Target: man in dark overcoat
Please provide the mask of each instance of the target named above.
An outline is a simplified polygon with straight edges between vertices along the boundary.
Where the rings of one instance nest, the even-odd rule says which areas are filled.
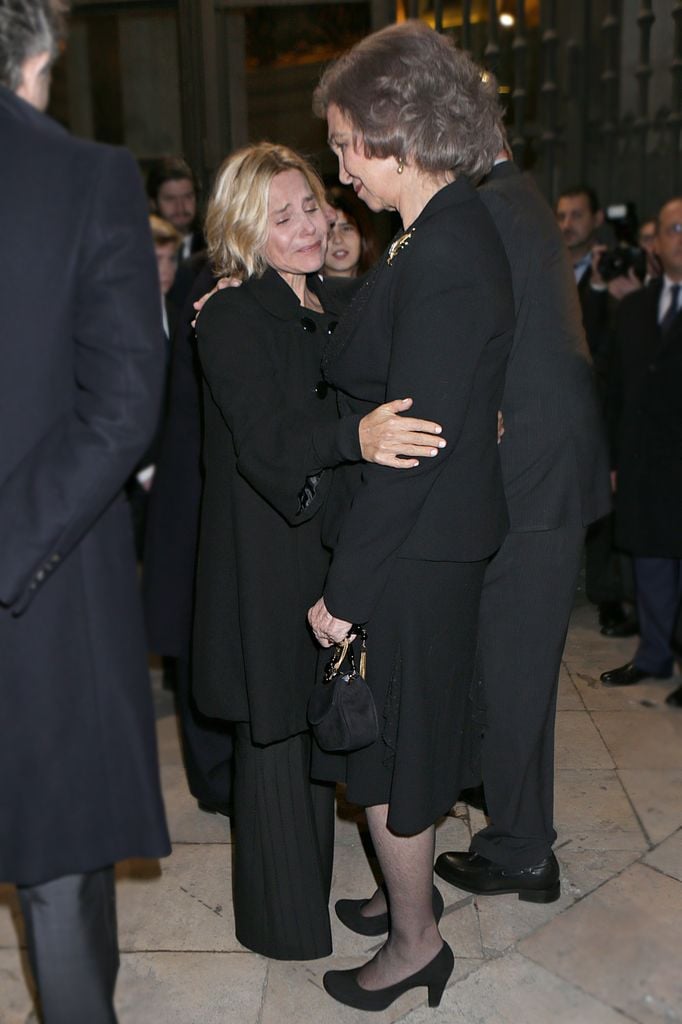
[[[0,881],[16,883],[26,926],[28,950],[46,1024],[109,1024],[114,1021],[113,994],[118,964],[113,863],[131,856],[163,856],[170,850],[159,786],[153,715],[129,514],[120,488],[149,442],[157,421],[163,372],[163,350],[157,278],[144,196],[136,166],[128,152],[73,139],[41,112],[47,104],[50,66],[58,48],[60,25],[54,0],[0,0],[0,214],[4,251],[13,254],[0,275],[0,621],[0,689],[3,711],[0,723]]]
[[[473,837],[469,851],[441,853],[436,863],[437,874],[458,887],[478,894],[517,893],[522,899],[548,903],[560,894],[559,869],[551,847],[557,836],[553,826],[554,728],[558,675],[580,564],[585,527],[608,511],[610,504],[607,452],[571,265],[552,213],[530,179],[510,161],[500,161],[479,191],[497,226],[510,263],[517,320],[506,376],[502,408],[506,432],[499,447],[511,529],[486,571],[479,618],[479,664],[485,720],[480,763],[490,823]]]
[[[637,607],[640,626],[640,643],[631,662],[601,674],[606,685],[630,685],[647,677],[668,678],[672,674],[675,654],[673,640],[682,591],[682,356],[682,198],[672,199],[663,206],[657,218],[656,249],[664,275],[623,300],[618,311],[614,335],[610,414],[616,506],[616,543],[634,556]],[[669,695],[668,703],[682,707],[682,686]]]
[[[570,257],[576,282],[587,343],[594,363],[599,396],[605,407],[606,401],[612,309],[628,290],[640,285],[630,277],[619,277],[606,284],[598,270],[599,258],[607,247],[599,244],[599,233],[604,223],[604,214],[594,189],[585,183],[564,189],[557,199],[556,218]],[[598,606],[600,630],[604,635],[616,637],[630,636],[636,632],[636,624],[626,613],[622,602],[631,596],[631,568],[628,558],[615,550],[613,541],[614,517],[609,515],[590,525],[586,538],[585,563],[585,582],[588,599]]]

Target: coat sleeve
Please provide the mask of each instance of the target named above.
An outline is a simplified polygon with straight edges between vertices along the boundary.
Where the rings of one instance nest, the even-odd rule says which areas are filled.
[[[414,526],[435,482],[454,454],[464,424],[479,359],[496,328],[489,290],[497,288],[498,282],[486,283],[476,277],[465,263],[455,260],[444,239],[440,251],[422,249],[393,283],[393,321],[385,327],[392,337],[387,394],[410,394],[414,400],[412,415],[429,417],[441,423],[449,444],[435,459],[422,459],[418,467],[400,471],[375,465],[365,465],[361,483],[341,530],[324,592],[326,606],[335,617],[358,623],[367,621],[386,584],[395,557]],[[513,315],[510,292],[510,328]],[[490,422],[491,437],[497,424]]]
[[[200,362],[212,397],[232,435],[239,473],[293,526],[311,519],[321,509],[328,486],[328,479],[318,479],[312,489],[314,495],[303,508],[301,500],[307,479],[321,477],[324,470],[354,455],[353,435],[357,438],[357,417],[323,423],[303,411],[302,393],[288,394],[281,372],[271,354],[272,331],[282,332],[280,344],[285,345],[290,328],[286,321],[269,321],[266,312],[255,308],[235,289],[227,289],[211,298],[198,320],[197,331]]]
[[[81,237],[64,239],[64,245],[79,246],[71,325],[73,341],[73,400],[70,409],[51,428],[0,485],[0,602],[17,614],[23,612],[38,589],[49,579],[116,495],[150,441],[158,420],[164,365],[158,278],[139,173],[132,156],[124,150],[103,147],[96,149],[98,163],[90,195],[81,198],[88,206]]]

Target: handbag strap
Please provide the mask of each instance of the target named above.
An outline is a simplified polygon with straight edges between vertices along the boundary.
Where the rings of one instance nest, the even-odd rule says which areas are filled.
[[[329,682],[336,677],[346,657],[348,658],[352,676],[359,675],[365,678],[367,648],[366,644],[367,636],[366,629],[361,625],[353,625],[345,638],[334,646],[334,655],[328,664],[325,671],[325,681]],[[353,648],[351,641],[351,636],[359,636],[361,641],[360,656],[360,672],[357,672]]]

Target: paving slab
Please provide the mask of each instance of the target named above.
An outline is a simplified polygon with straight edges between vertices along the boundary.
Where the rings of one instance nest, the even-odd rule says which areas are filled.
[[[117,894],[120,948],[126,951],[158,950],[231,952],[243,949],[234,936],[234,921],[232,905],[230,847],[216,844],[187,844],[175,847],[171,856],[161,861],[141,865],[125,863],[117,873]]]
[[[18,950],[2,949],[0,953],[0,1024],[25,1024],[26,1019],[32,1008],[32,1003],[28,988],[27,978],[21,956]]]
[[[182,765],[182,757],[176,715],[165,715],[157,720],[157,739],[159,762],[162,766],[170,764]]]
[[[672,770],[682,768],[682,716],[662,706],[661,708],[647,708],[645,714],[633,709],[617,712],[599,711],[592,713],[592,718],[619,769],[626,768]]]
[[[635,813],[615,771],[558,769],[555,778],[555,812],[558,843],[562,848],[570,846],[574,850],[635,850],[645,852],[649,845]]]
[[[557,701],[557,708],[560,711],[573,710],[585,710],[582,699],[573,681],[565,663],[562,662],[559,678]]]
[[[614,762],[589,714],[584,710],[559,711],[556,716],[555,761],[559,767],[569,769],[614,769]]]
[[[644,863],[682,882],[682,829],[680,829],[648,854],[644,859]],[[680,950],[681,965],[682,963],[682,950]]]
[[[682,769],[620,769],[617,774],[651,843],[658,843],[672,834],[679,826],[682,821]]]
[[[116,992],[116,1006],[120,1024],[258,1024],[268,962],[262,957],[236,953],[141,952],[123,954]]]
[[[613,877],[620,873],[641,857],[641,850],[574,850],[571,845],[554,849],[561,866],[562,880],[562,889],[575,900],[581,899]]]
[[[641,864],[633,865],[576,904],[518,946],[520,952],[553,973],[642,1024],[682,1021],[682,972],[680,968],[680,951],[682,947],[682,883]]]
[[[438,1009],[421,1007],[402,1018],[401,1024],[551,1024],[624,1024],[628,1019],[582,991],[577,987],[559,978],[518,954],[512,955],[486,963],[463,979],[449,986]]]
[[[6,948],[13,949],[20,943],[24,945],[24,935],[23,922],[15,887],[10,885],[0,885],[0,949]]]
[[[231,833],[229,819],[222,815],[209,813],[199,809],[196,799],[191,795],[187,786],[184,768],[181,763],[174,762],[161,765],[161,780],[170,835],[172,843],[231,843]]]

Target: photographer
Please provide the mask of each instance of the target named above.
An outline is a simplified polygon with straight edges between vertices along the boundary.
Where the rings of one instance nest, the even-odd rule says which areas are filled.
[[[619,547],[633,554],[641,641],[631,662],[601,674],[602,683],[612,686],[632,685],[648,677],[670,678],[676,656],[674,635],[682,591],[682,537],[679,526],[682,509],[682,431],[679,398],[682,387],[682,319],[680,315],[682,284],[682,198],[674,198],[663,206],[657,219],[655,246],[664,273],[644,288],[637,289],[620,304],[616,318],[609,407],[616,502],[616,540]],[[671,706],[682,707],[682,686],[666,698]]]
[[[605,411],[607,402],[612,313],[622,298],[641,287],[641,282],[624,254],[631,251],[618,246],[614,249],[599,243],[598,238],[606,219],[594,189],[587,185],[577,185],[562,192],[556,203],[556,218],[573,264],[586,337],[594,365],[598,391]],[[586,539],[586,591],[589,600],[598,606],[600,630],[604,636],[621,637],[633,635],[637,630],[636,624],[627,614],[623,605],[625,600],[632,597],[631,561],[615,551],[613,544],[613,520],[610,514],[589,527]],[[632,226],[629,221],[626,229],[619,223],[615,233],[623,239],[625,230]],[[620,213],[622,223],[632,211],[626,207]]]

